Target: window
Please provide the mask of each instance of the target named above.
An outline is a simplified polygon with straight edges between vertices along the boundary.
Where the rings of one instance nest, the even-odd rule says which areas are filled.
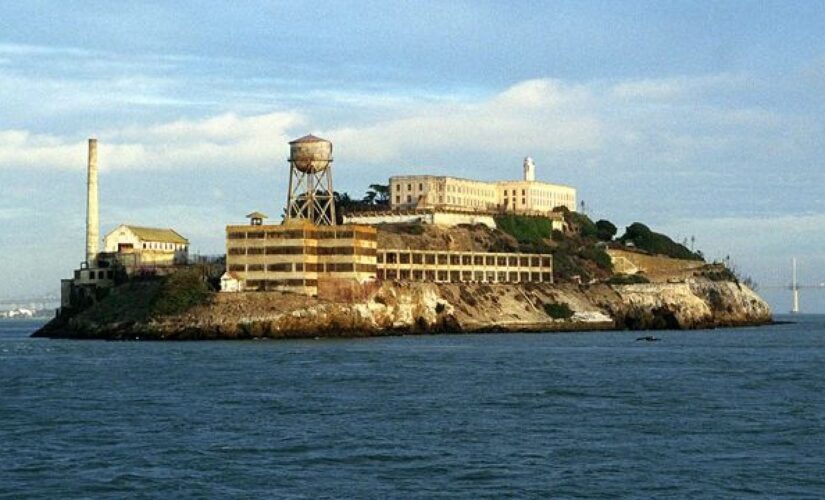
[[[396,203],[400,203],[400,195],[396,195]]]
[[[423,189],[423,183],[419,183],[419,191],[422,191]]]
[[[407,186],[407,190],[410,191],[412,190],[412,184],[409,184],[408,182]]]
[[[412,198],[411,195],[407,195],[407,203],[411,203],[412,202]]]

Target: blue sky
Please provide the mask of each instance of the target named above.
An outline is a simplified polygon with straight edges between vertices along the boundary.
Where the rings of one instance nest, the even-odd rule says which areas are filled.
[[[491,179],[517,177],[523,156],[535,157],[539,179],[576,185],[595,218],[608,218],[621,227],[640,220],[679,239],[692,236],[711,259],[730,255],[740,269],[764,285],[788,283],[791,257],[796,255],[805,282],[825,282],[825,160],[825,4],[818,2],[316,2],[73,2],[26,1],[0,5],[0,298],[53,292],[83,257],[85,138],[95,135],[101,142],[101,220],[104,232],[121,223],[170,226],[185,234],[200,253],[221,253],[223,228],[254,209],[279,214],[285,198],[287,141],[311,131],[335,142],[337,189],[357,193],[395,173],[416,171]],[[825,312],[825,290],[802,295],[805,310]],[[762,289],[778,313],[790,307],[786,291]]]

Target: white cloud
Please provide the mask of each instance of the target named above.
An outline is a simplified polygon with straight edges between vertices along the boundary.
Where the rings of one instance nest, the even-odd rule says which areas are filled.
[[[750,83],[740,76],[716,75],[619,82],[608,86],[602,83],[572,84],[552,79],[534,79],[520,82],[496,94],[471,100],[436,101],[424,97],[416,107],[406,98],[394,102],[378,95],[383,112],[368,119],[356,113],[366,105],[339,99],[327,105],[341,117],[341,107],[352,109],[352,118],[337,126],[324,127],[324,108],[315,109],[311,118],[305,111],[296,110],[252,115],[225,113],[202,118],[115,127],[99,132],[102,168],[191,170],[215,166],[262,167],[285,159],[288,140],[311,130],[334,141],[338,164],[385,165],[389,163],[404,164],[437,159],[436,172],[454,168],[458,161],[483,177],[500,177],[500,165],[489,159],[507,157],[515,166],[525,154],[534,155],[540,163],[575,162],[584,168],[636,174],[640,164],[664,166],[672,173],[713,170],[715,162],[734,161],[725,167],[732,172],[758,165],[761,159],[803,151],[821,129],[818,123],[751,105],[717,104],[697,98],[684,100],[680,96],[731,90]],[[0,168],[82,168],[85,163],[85,140],[81,137],[16,130],[0,131]],[[146,82],[147,95],[157,95],[159,82],[138,80],[123,83],[124,95]],[[358,94],[359,99],[368,101],[370,96]]]
[[[241,117],[230,113],[202,120],[180,120],[163,124],[103,131],[99,135],[99,158],[101,169],[138,169],[152,170],[175,169],[195,169],[222,166],[237,168],[260,168],[287,156],[287,142],[291,136],[287,131],[303,124],[305,119],[294,113],[272,113],[264,115]],[[86,163],[86,139],[32,133],[22,130],[0,131],[0,168],[51,169],[83,169]]]
[[[655,100],[669,100],[678,99],[712,91],[721,91],[735,89],[746,83],[747,79],[742,76],[723,74],[715,75],[687,77],[679,77],[631,80],[617,83],[609,90],[615,97],[626,99]]]
[[[448,155],[458,155],[467,151],[485,152],[508,151],[517,156],[536,150],[554,152],[591,150],[599,146],[603,127],[602,121],[593,110],[594,101],[591,90],[580,86],[566,86],[557,81],[545,79],[525,81],[487,99],[469,103],[444,103],[422,106],[415,113],[400,117],[394,117],[361,127],[344,127],[326,132],[331,139],[340,144],[339,151],[351,161],[369,163],[378,163],[412,157],[419,153],[439,151]]]
[[[104,54],[103,52],[70,47],[60,47],[39,45],[4,43],[0,43],[0,54],[9,56],[22,57],[45,56],[52,56],[83,57],[98,56]]]

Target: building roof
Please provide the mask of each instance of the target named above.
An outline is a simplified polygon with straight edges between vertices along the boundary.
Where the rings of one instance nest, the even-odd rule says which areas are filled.
[[[289,144],[303,143],[322,142],[329,142],[328,140],[309,134],[297,139],[289,142]]]
[[[139,239],[146,241],[150,241],[183,244],[188,244],[188,240],[172,229],[166,228],[153,228],[127,225],[124,226],[132,231]]]
[[[245,216],[247,217],[245,218],[252,218],[263,219],[268,218],[268,216],[259,211],[255,211]]]
[[[506,184],[525,184],[540,185],[576,189],[575,187],[569,185],[536,180],[538,181],[527,181],[522,179],[504,180],[496,180],[492,181],[475,179],[446,175],[416,174],[411,175],[403,175],[391,176],[389,179],[390,183],[399,181],[404,182],[408,180],[430,178],[434,178],[439,180],[444,179],[472,182],[486,184],[490,186],[494,186]]]

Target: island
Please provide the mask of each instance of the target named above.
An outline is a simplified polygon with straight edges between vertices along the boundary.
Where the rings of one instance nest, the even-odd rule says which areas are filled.
[[[577,209],[575,188],[536,181],[534,160],[526,158],[522,180],[490,182],[444,176],[392,176],[386,185],[374,184],[362,200],[332,190],[330,142],[310,135],[291,142],[289,193],[282,223],[265,225],[266,214],[256,211],[248,214],[249,223],[226,226],[226,254],[210,259],[188,257],[189,241],[174,229],[120,225],[104,237],[105,251],[97,250],[96,141],[90,141],[86,261],[62,286],[62,305],[56,317],[33,335],[40,337],[133,340],[171,340],[342,337],[481,332],[540,332],[710,328],[768,324],[773,320],[770,308],[752,289],[752,283],[722,262],[706,262],[703,255],[640,223],[630,224],[618,238],[616,226],[606,220],[594,221]]]

